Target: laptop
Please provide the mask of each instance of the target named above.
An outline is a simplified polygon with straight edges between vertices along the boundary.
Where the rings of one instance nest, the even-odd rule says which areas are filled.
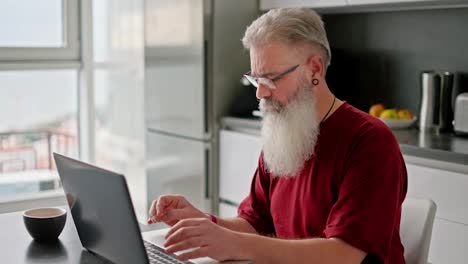
[[[176,259],[174,255],[165,253],[164,249],[160,247],[164,242],[164,236],[168,229],[149,232],[144,232],[145,241],[142,237],[124,176],[65,156],[55,153],[54,158],[71,213],[83,247],[95,255],[115,263],[162,263],[166,264],[175,263],[219,263],[211,258],[202,258],[191,261],[182,262]],[[229,263],[250,263],[248,262],[234,261]]]

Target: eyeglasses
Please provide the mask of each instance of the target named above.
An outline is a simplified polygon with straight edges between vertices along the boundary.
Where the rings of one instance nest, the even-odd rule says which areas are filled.
[[[272,78],[261,77],[257,77],[250,75],[251,71],[247,72],[244,76],[253,86],[257,88],[262,84],[269,88],[270,89],[275,89],[277,88],[275,82],[279,80],[295,70],[301,65],[299,64],[292,67]]]

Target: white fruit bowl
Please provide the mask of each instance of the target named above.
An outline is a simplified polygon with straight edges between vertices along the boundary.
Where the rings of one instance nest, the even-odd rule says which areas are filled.
[[[399,119],[388,119],[380,118],[380,120],[386,124],[386,125],[392,129],[404,129],[409,128],[416,122],[417,118],[416,117],[412,117],[414,118],[409,120]]]

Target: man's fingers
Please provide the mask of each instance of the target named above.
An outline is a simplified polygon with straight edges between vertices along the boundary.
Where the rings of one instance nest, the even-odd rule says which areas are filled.
[[[164,212],[167,202],[167,198],[163,196],[159,198],[158,199],[156,204],[155,213],[155,217],[160,217],[166,212]]]
[[[173,214],[166,215],[169,210],[177,209],[181,205],[181,201],[183,204],[184,198],[179,195],[164,195],[159,197],[157,199],[153,200],[149,211],[149,216],[148,223],[153,223],[162,221],[166,222],[173,222],[174,220],[178,220],[184,217],[188,217],[183,215],[183,212],[176,212],[173,216]]]
[[[177,195],[163,195],[165,196],[160,196],[157,201],[156,208],[156,216],[160,216],[165,214],[167,209],[173,209],[177,208],[177,204],[180,202],[181,196]]]
[[[151,218],[152,222],[162,222],[166,223],[171,226],[178,222],[179,220],[183,219],[188,218],[187,211],[188,210],[182,209],[175,209],[165,208],[165,212],[154,216]],[[173,224],[168,224],[171,223]]]
[[[165,248],[166,253],[170,254],[181,251],[189,249],[197,248],[202,246],[202,239],[198,236],[194,237],[192,237],[184,240],[177,243],[175,243]]]
[[[152,224],[156,222],[154,218],[156,207],[155,209],[157,200],[153,200],[148,213],[148,221],[147,219],[148,224]]]
[[[190,218],[186,209],[170,209],[172,210],[167,210],[166,214],[164,214],[161,218],[162,221],[167,222],[177,221],[183,219]]]
[[[183,227],[196,226],[200,225],[204,219],[183,219],[185,220],[181,220],[172,227],[165,236],[165,239],[167,239],[178,230]]]
[[[194,227],[190,226],[192,227],[187,227],[181,228],[177,231],[173,233],[170,237],[168,237],[163,247],[167,247],[177,243],[184,240],[188,239],[192,237],[196,237],[201,235],[200,229],[198,227]]]
[[[173,220],[175,221],[164,222],[171,227],[175,225],[178,221],[179,220]]]
[[[153,200],[149,210],[148,214],[150,218],[155,215],[156,211],[156,206],[157,200]]]
[[[181,261],[186,261],[190,259],[194,259],[208,256],[208,251],[207,247],[201,247],[191,251],[181,254],[176,258]]]

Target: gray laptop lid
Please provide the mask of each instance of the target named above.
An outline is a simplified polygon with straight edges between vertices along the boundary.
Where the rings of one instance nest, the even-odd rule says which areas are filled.
[[[148,259],[125,179],[122,175],[112,172],[54,153],[54,157],[58,171],[81,242],[84,248],[115,263],[148,263]]]

